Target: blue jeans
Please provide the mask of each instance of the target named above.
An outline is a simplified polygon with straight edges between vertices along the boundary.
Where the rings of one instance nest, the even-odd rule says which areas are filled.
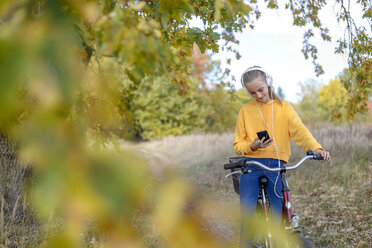
[[[240,180],[240,201],[242,209],[248,213],[254,213],[256,206],[259,189],[259,177],[264,176],[268,177],[267,192],[271,208],[271,212],[274,218],[281,218],[282,204],[282,199],[277,196],[278,195],[282,198],[282,183],[280,177],[277,172],[269,172],[262,169],[256,165],[250,165],[249,168],[253,172],[241,175]],[[271,168],[278,168],[278,160],[274,159],[256,158],[247,158],[247,161],[252,160],[262,163]],[[282,166],[284,162],[280,161],[280,165]],[[276,181],[275,193],[274,190],[274,185]]]

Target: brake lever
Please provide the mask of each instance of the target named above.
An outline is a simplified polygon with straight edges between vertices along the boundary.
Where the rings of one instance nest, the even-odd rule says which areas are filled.
[[[225,178],[229,178],[227,177],[231,176],[235,174],[239,174],[242,175],[244,174],[240,171],[236,171],[232,172],[226,175]]]

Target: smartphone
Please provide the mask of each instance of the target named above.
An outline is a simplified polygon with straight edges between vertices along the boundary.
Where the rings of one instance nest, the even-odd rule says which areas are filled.
[[[264,131],[257,132],[257,135],[260,140],[262,140],[263,137],[265,137],[264,142],[268,140],[270,138],[268,133],[265,129]]]

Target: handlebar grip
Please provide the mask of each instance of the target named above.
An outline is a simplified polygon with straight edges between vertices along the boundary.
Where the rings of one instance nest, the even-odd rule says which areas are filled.
[[[315,154],[314,151],[310,150],[308,152],[307,150],[307,155],[311,155],[314,157],[311,159],[316,160],[324,160],[324,158],[319,154]]]
[[[226,164],[224,165],[224,169],[227,170],[229,169],[240,168],[244,167],[245,163],[245,159],[242,159],[234,163]]]
[[[314,160],[323,160],[325,159],[321,156],[323,155],[318,154],[314,154],[313,157]]]
[[[235,168],[235,165],[233,164],[225,164],[224,167],[225,170],[231,169]]]

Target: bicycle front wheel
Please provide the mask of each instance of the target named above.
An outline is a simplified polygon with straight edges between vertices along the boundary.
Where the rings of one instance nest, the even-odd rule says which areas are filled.
[[[288,247],[299,248],[311,248],[312,246],[310,241],[305,237],[301,234],[296,234],[296,238],[295,236],[296,243],[294,244],[292,244]]]

